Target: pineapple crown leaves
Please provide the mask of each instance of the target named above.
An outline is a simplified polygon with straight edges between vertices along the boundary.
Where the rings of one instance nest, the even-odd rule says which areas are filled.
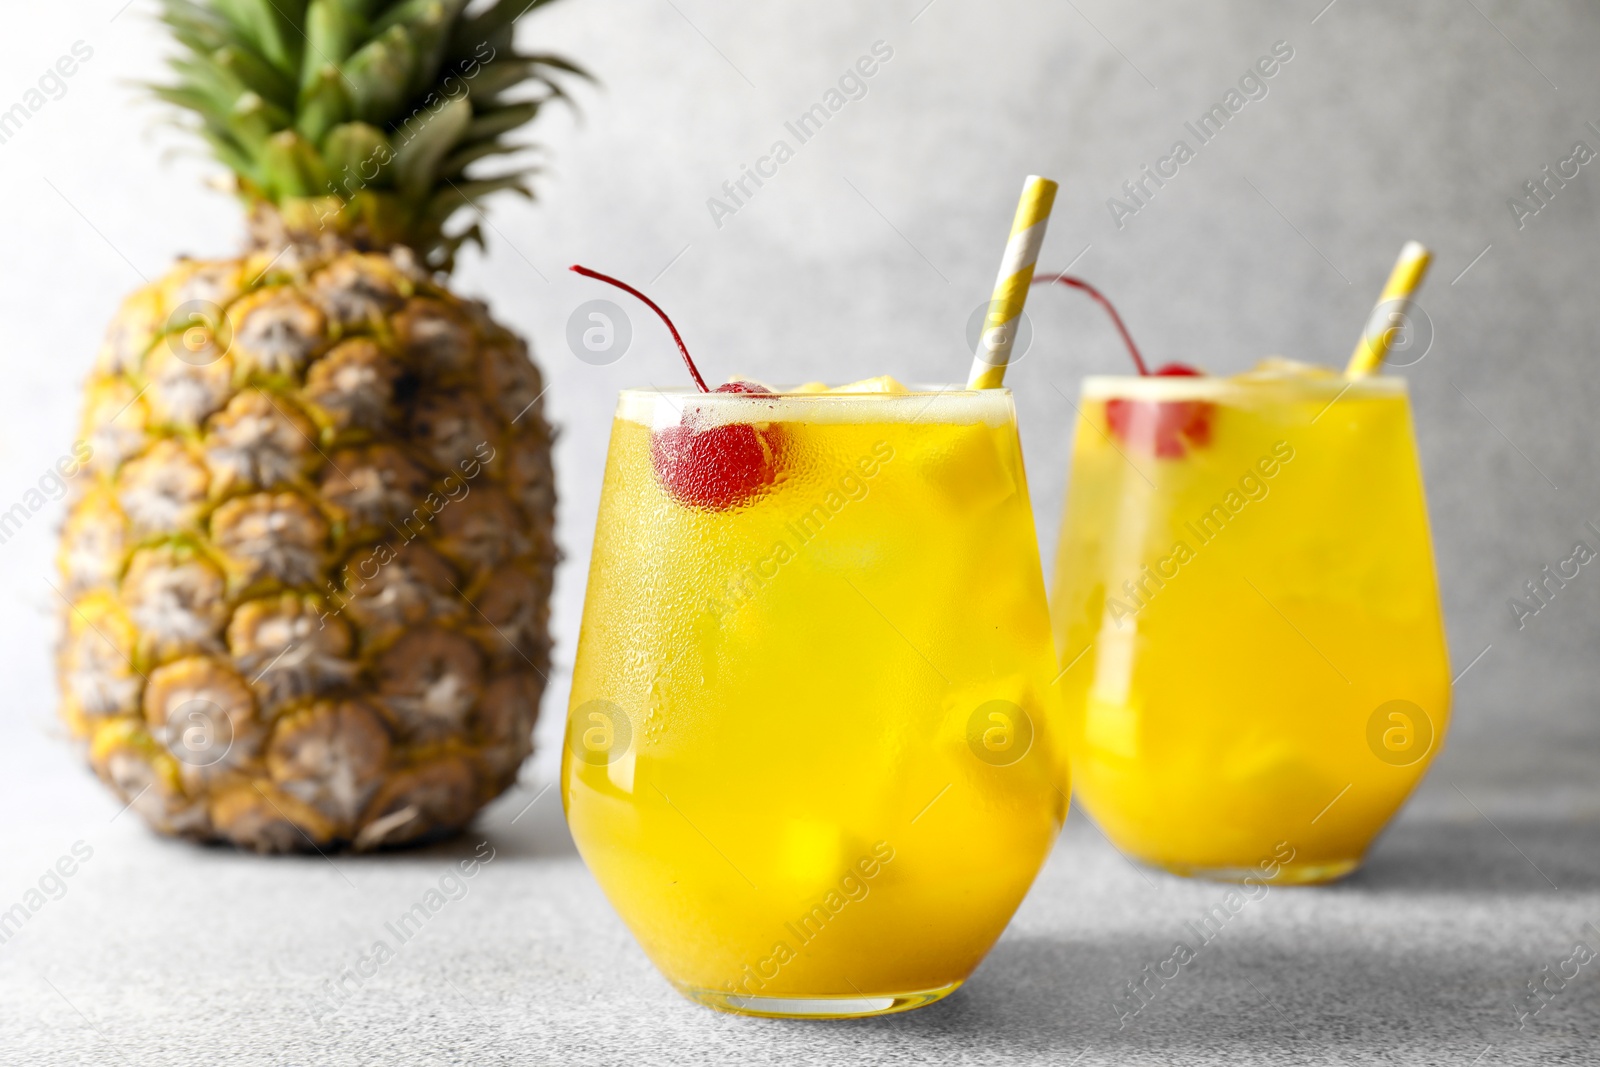
[[[517,52],[513,39],[516,20],[545,0],[270,0],[161,0],[161,17],[182,48],[170,62],[176,83],[148,86],[158,98],[194,116],[193,127],[219,161],[235,173],[240,191],[252,206],[267,203],[298,221],[315,216],[319,230],[331,219],[339,230],[361,229],[369,242],[409,244],[437,268],[448,269],[461,243],[482,238],[477,226],[450,236],[445,227],[454,214],[503,189],[532,198],[532,166],[495,174],[481,174],[476,165],[533,148],[508,139],[552,100],[570,100],[560,80],[589,74],[558,56]]]

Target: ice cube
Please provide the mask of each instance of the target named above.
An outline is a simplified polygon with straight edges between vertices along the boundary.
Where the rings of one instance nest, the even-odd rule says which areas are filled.
[[[1253,368],[1236,376],[1241,379],[1254,379],[1320,378],[1325,379],[1338,377],[1337,373],[1330,368],[1319,364],[1308,364],[1281,356],[1275,355],[1264,358]]]

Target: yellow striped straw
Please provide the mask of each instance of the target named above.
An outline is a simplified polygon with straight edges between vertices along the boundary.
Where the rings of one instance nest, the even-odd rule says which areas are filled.
[[[1027,178],[1020,198],[967,383],[967,389],[998,388],[1002,385],[1017,327],[1030,287],[1036,263],[1059,184],[1035,174]]]
[[[1347,378],[1360,378],[1379,373],[1394,339],[1394,335],[1408,313],[1415,293],[1419,289],[1432,258],[1431,252],[1417,241],[1407,241],[1401,252],[1349,362],[1345,373]]]

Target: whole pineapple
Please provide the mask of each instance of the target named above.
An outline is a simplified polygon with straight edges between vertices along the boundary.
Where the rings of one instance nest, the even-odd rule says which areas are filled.
[[[462,242],[481,239],[477,227],[447,233],[451,218],[496,190],[528,191],[526,171],[483,178],[480,161],[519,150],[505,139],[561,91],[554,78],[580,70],[554,57],[516,53],[511,36],[517,16],[545,0],[501,0],[469,12],[467,0],[164,0],[162,17],[183,48],[172,63],[178,82],[153,90],[199,120],[192,125],[232,173],[249,214],[250,247],[240,259],[181,261],[166,278],[130,296],[113,323],[88,385],[83,439],[90,451],[59,549],[65,626],[58,666],[64,717],[100,777],[159,831],[269,852],[403,844],[454,832],[513,781],[526,756],[549,661],[548,604],[555,559],[550,431],[542,412],[543,384],[523,342],[442,282]]]

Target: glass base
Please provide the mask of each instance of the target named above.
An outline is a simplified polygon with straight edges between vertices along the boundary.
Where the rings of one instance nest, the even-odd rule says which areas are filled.
[[[831,995],[782,997],[755,996],[681,986],[679,991],[695,1002],[722,1012],[757,1017],[791,1019],[844,1019],[877,1016],[912,1010],[937,1002],[958,989],[963,983],[958,981],[938,988],[913,992],[872,996],[843,996]]]
[[[1221,882],[1239,883],[1249,879],[1269,885],[1302,885],[1327,883],[1339,880],[1354,872],[1362,862],[1361,858],[1344,860],[1301,864],[1292,863],[1281,866],[1275,877],[1266,880],[1258,867],[1203,867],[1157,863],[1153,865],[1174,874],[1184,877]]]

